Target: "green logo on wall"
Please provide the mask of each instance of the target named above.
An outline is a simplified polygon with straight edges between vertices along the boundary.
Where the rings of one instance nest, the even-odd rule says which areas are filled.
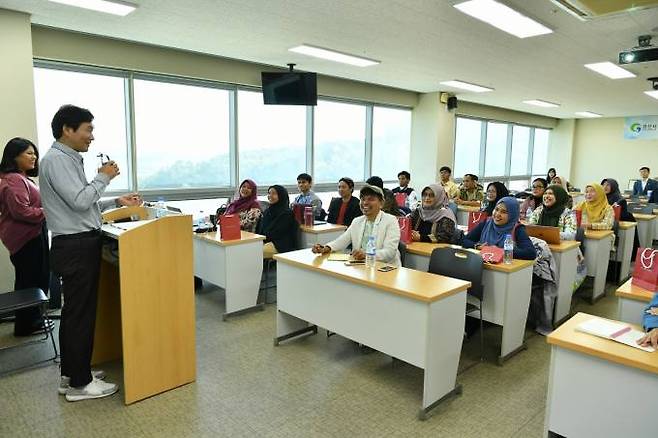
[[[638,135],[639,135],[642,130],[642,125],[639,123],[634,123],[630,125],[629,129],[633,134]]]

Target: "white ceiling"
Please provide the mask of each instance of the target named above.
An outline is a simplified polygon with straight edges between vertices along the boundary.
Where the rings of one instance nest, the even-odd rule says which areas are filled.
[[[584,63],[616,60],[619,51],[636,45],[638,35],[650,33],[658,23],[658,8],[583,23],[560,10],[548,0],[505,0],[508,4],[555,29],[553,34],[524,39],[519,39],[463,14],[447,0],[131,0],[140,7],[127,17],[118,17],[40,0],[0,0],[0,7],[31,13],[32,22],[36,24],[280,66],[293,61],[298,69],[421,92],[454,91],[439,85],[440,81],[458,79],[494,88],[494,92],[479,94],[457,91],[459,99],[561,118],[573,118],[576,111],[594,111],[607,117],[658,114],[658,101],[643,94],[651,87],[646,77],[658,76],[658,61],[627,67],[639,77],[613,81],[583,68]],[[363,68],[347,66],[292,53],[287,50],[301,42],[381,60],[381,65]],[[527,99],[541,99],[562,104],[559,109],[542,109],[523,104]]]

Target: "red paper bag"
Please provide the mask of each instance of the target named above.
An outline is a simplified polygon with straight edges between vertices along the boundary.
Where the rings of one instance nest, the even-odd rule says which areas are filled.
[[[402,193],[395,193],[395,198],[396,202],[399,207],[406,207],[407,195],[408,194]]]
[[[616,221],[619,222],[621,213],[621,206],[616,204],[615,204],[611,207],[613,208],[614,216]]]
[[[500,248],[496,246],[491,246],[487,245],[481,247],[480,252],[483,262],[493,264],[498,264],[502,262],[504,256],[504,252],[503,248]]]
[[[650,248],[643,248],[639,247],[637,251],[636,260],[632,278],[632,284],[636,285],[642,288],[653,292],[658,291],[658,251]]]
[[[480,212],[469,212],[468,221],[468,226],[467,231],[469,232],[482,222],[486,221],[488,217],[487,213],[482,211],[478,211]]]
[[[582,210],[575,210],[575,214],[577,223],[577,227],[579,227],[581,226],[582,218]]]
[[[412,239],[412,234],[411,217],[398,217],[398,221],[400,230],[400,242],[407,244],[411,243]]]
[[[221,215],[219,218],[220,240],[237,240],[241,239],[240,219],[238,215]]]
[[[305,207],[308,205],[302,204],[293,204],[292,208],[293,214],[296,220],[300,225],[304,225],[304,213]]]

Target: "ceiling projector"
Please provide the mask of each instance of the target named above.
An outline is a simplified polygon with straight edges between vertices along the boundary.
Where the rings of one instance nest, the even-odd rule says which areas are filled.
[[[638,37],[638,46],[628,50],[619,52],[619,65],[654,61],[658,60],[658,47],[651,46],[651,35],[645,35]]]

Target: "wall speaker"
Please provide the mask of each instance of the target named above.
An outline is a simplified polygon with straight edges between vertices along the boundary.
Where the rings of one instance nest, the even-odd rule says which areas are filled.
[[[456,96],[452,96],[448,98],[447,103],[447,108],[448,110],[452,110],[458,107],[458,100]]]

